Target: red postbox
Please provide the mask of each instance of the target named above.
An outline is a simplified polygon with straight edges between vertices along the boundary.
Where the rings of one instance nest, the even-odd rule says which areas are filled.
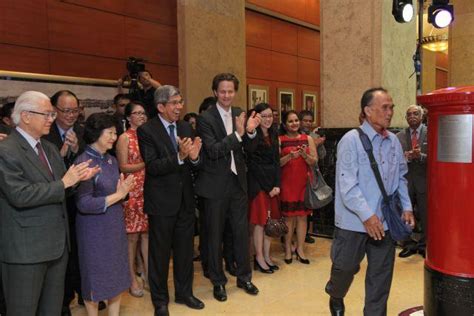
[[[428,207],[427,250],[425,264],[424,314],[428,316],[453,316],[474,315],[474,160],[473,147],[474,86],[441,89],[417,98],[418,103],[428,107]]]

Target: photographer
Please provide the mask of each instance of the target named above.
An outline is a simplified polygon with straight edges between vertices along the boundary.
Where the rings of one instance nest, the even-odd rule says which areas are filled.
[[[154,103],[154,93],[156,89],[161,86],[161,83],[152,78],[152,74],[148,71],[145,68],[144,60],[139,58],[129,57],[126,65],[128,73],[125,77],[118,80],[118,93],[125,93],[123,90],[123,82],[128,81],[129,95],[133,101],[140,101],[145,105],[145,109],[150,118],[155,117],[157,113],[156,105]]]

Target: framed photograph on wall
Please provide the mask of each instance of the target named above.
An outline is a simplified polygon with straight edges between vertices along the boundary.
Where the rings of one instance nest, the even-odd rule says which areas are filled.
[[[317,92],[313,91],[303,91],[302,94],[303,98],[302,96],[303,104],[302,109],[311,111],[313,114],[315,123],[318,122],[318,111],[317,106],[318,102],[317,97]]]
[[[278,105],[280,114],[280,118],[282,112],[294,109],[295,90],[290,88],[280,88],[277,90],[278,100]]]
[[[248,109],[250,109],[254,108],[256,104],[263,103],[268,103],[269,89],[269,87],[260,85],[253,85],[249,84],[248,87]]]

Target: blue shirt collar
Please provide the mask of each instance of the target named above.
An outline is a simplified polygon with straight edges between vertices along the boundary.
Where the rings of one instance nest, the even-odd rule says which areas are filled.
[[[162,114],[158,114],[158,116],[165,128],[168,133],[169,133],[169,127],[170,125],[174,125],[175,127],[175,131],[176,129],[176,122],[171,123],[164,119],[161,115]]]

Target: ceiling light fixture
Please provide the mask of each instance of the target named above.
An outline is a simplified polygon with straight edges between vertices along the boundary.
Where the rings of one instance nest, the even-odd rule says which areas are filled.
[[[449,0],[433,0],[431,4],[428,9],[428,22],[432,24],[435,28],[444,28],[448,26],[453,22],[454,18],[454,10],[453,5],[449,5]]]
[[[414,9],[413,5],[412,0],[393,0],[392,13],[396,21],[400,23],[405,23],[409,22],[413,19],[414,13]]]

